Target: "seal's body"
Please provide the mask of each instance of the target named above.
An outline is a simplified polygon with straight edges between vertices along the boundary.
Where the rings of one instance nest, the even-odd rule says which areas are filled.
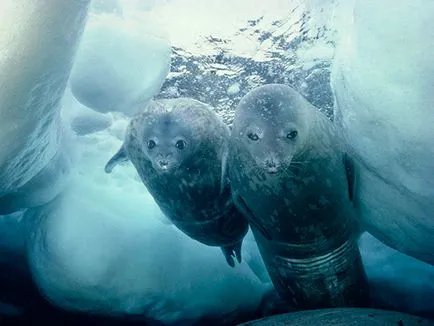
[[[224,166],[229,136],[229,129],[207,105],[192,99],[183,98],[151,102],[143,112],[132,120],[127,130],[125,141],[121,149],[106,165],[106,172],[110,172],[117,163],[123,160],[131,160],[143,182],[163,212],[179,229],[192,238],[207,245],[221,247],[229,265],[234,266],[233,255],[241,262],[241,244],[248,228],[247,222],[233,204]]]
[[[255,89],[246,95],[237,107],[230,144],[229,173],[234,201],[249,220],[268,271],[276,289],[294,308],[301,309],[340,306],[364,306],[368,301],[366,277],[356,242],[357,228],[350,199],[352,186],[347,180],[346,161],[332,123],[292,88],[282,85],[266,85]]]

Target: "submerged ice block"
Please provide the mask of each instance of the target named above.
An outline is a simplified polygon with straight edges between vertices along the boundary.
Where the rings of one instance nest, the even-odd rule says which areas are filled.
[[[346,26],[340,26],[341,35],[332,75],[332,85],[336,102],[336,121],[355,161],[357,173],[356,188],[356,204],[359,216],[369,232],[388,245],[415,258],[434,264],[434,95],[434,64],[432,58],[434,51],[434,22],[432,18],[434,3],[429,0],[401,0],[398,6],[393,0],[376,1],[372,0],[359,0],[349,12],[351,19]]]
[[[81,103],[94,110],[103,113],[114,111],[120,111],[127,115],[135,113],[151,98],[158,93],[169,71],[171,50],[170,44],[161,36],[161,32],[155,27],[148,23],[131,19],[124,19],[114,15],[105,14],[93,15],[89,19],[71,76],[70,83],[72,93]]]

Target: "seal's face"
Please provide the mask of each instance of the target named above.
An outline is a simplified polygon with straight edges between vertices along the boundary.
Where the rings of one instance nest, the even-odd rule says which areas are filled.
[[[298,138],[298,131],[296,125],[289,122],[283,125],[276,124],[270,121],[262,124],[262,120],[255,123],[249,123],[239,135],[242,142],[250,154],[254,159],[257,166],[270,174],[276,174],[287,169],[291,163],[293,157],[296,150],[296,146]]]
[[[182,124],[177,122],[170,114],[167,114],[162,116],[157,117],[151,121],[149,121],[144,129],[142,137],[142,144],[144,153],[152,164],[153,168],[159,173],[169,173],[180,167],[183,163],[192,153],[192,138],[189,130],[185,128]]]
[[[299,109],[291,96],[284,88],[268,85],[259,88],[251,92],[245,96],[238,106],[234,122],[234,127],[233,135],[237,137],[238,141],[254,160],[257,167],[272,175],[287,171],[301,144],[300,140],[304,133],[304,129],[299,112]]]

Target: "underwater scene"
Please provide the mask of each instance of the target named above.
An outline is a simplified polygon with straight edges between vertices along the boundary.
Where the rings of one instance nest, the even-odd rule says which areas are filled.
[[[0,5],[0,325],[154,325],[187,326],[214,325],[297,326],[320,325],[434,325],[434,60],[434,1],[425,0],[1,0]]]

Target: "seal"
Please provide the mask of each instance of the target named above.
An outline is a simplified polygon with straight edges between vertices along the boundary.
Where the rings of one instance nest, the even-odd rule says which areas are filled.
[[[250,223],[261,254],[274,285],[279,294],[295,309],[307,309],[343,306],[369,306],[369,294],[366,276],[356,241],[358,230],[351,199],[353,186],[351,165],[343,151],[331,121],[293,89],[284,85],[270,84],[256,88],[243,97],[236,110],[233,126],[228,159],[229,174],[234,202]]]
[[[242,241],[248,229],[248,223],[233,203],[225,167],[230,134],[229,129],[210,107],[205,104],[190,98],[181,98],[156,101],[152,101],[141,114],[132,119],[127,129],[125,140],[121,148],[106,164],[105,171],[109,174],[119,162],[131,160],[142,181],[162,211],[179,229],[192,238],[206,245],[220,247],[229,265],[234,267],[234,256],[241,263],[241,249]]]

